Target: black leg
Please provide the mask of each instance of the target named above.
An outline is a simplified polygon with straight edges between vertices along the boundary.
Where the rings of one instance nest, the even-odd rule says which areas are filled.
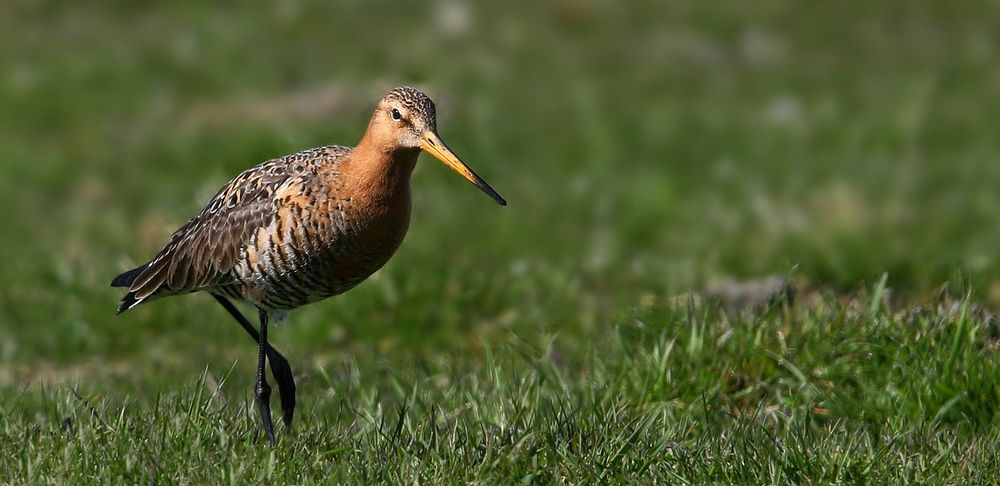
[[[282,413],[282,418],[286,428],[291,428],[296,404],[296,387],[290,365],[284,356],[268,343],[267,348],[267,359],[270,363],[271,372],[277,384],[281,401]],[[234,317],[244,330],[259,344],[260,340],[258,332],[236,307],[227,299],[221,295],[211,294],[215,299]]]
[[[255,382],[255,396],[260,412],[264,431],[270,444],[275,445],[276,441],[274,436],[269,403],[271,393],[271,389],[267,382],[265,375],[267,340],[267,330],[268,318],[266,312],[262,310],[259,312],[260,324],[260,333],[259,348],[256,377]]]

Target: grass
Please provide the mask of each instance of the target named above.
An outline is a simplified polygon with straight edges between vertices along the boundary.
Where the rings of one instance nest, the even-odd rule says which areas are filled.
[[[392,2],[285,2],[270,8],[179,2],[140,8],[115,1],[92,7],[58,2],[10,1],[0,7],[0,206],[7,208],[0,242],[0,482],[244,482],[248,481],[349,482],[988,482],[996,477],[997,329],[989,311],[1000,306],[997,138],[992,127],[1000,98],[993,4],[939,5],[892,2],[815,5],[681,1],[617,4],[573,0],[529,5]],[[414,218],[407,240],[388,266],[349,294],[299,310],[271,336],[299,374],[301,419],[274,451],[258,442],[249,397],[253,347],[232,320],[205,295],[165,300],[112,317],[120,293],[106,287],[112,276],[147,257],[224,182],[249,165],[298,149],[357,140],[376,98],[400,83],[417,83],[437,99],[442,138],[511,202],[503,209],[433,162],[424,159],[414,177]],[[710,303],[703,290],[723,278],[744,280],[777,273],[806,282],[794,305],[734,312]]]
[[[484,345],[476,357],[429,351],[399,355],[361,351],[345,363],[310,369],[297,429],[283,432],[277,449],[266,448],[258,431],[246,381],[224,366],[213,366],[174,390],[147,397],[76,395],[75,386],[14,395],[2,405],[2,469],[17,479],[46,477],[74,483],[95,481],[286,482],[315,481],[413,483],[583,482],[866,483],[908,482],[965,483],[988,481],[998,465],[995,457],[999,367],[993,358],[997,344],[997,322],[970,314],[961,300],[946,309],[920,307],[890,313],[861,299],[846,305],[831,300],[803,308],[780,305],[762,313],[725,314],[713,306],[690,303],[653,304],[635,308],[595,341],[549,336],[528,341],[512,337],[499,347]]]

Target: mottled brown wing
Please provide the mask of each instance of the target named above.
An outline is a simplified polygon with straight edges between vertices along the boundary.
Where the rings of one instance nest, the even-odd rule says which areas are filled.
[[[269,225],[277,215],[274,193],[289,178],[310,172],[315,173],[322,164],[336,163],[349,153],[350,149],[336,146],[308,150],[269,161],[243,172],[223,187],[208,203],[204,209],[175,232],[168,243],[134,280],[129,288],[130,308],[155,295],[168,295],[224,285],[235,281],[232,271],[243,249],[258,229]]]

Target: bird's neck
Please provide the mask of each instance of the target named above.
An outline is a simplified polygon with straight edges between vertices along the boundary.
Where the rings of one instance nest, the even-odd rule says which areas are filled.
[[[400,149],[385,143],[381,143],[368,137],[364,137],[355,148],[342,173],[348,180],[372,199],[393,199],[397,197],[409,196],[409,182],[419,154],[419,149]]]

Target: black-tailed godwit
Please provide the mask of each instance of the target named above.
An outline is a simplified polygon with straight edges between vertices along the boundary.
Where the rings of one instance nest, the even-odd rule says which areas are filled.
[[[425,94],[409,86],[393,89],[378,104],[357,147],[329,146],[307,150],[268,161],[239,174],[222,188],[200,212],[174,232],[167,244],[152,260],[113,279],[112,286],[129,288],[118,309],[118,313],[160,297],[203,291],[210,293],[259,344],[254,394],[268,441],[275,443],[269,403],[270,388],[263,373],[268,359],[281,396],[283,421],[290,428],[295,408],[295,385],[290,366],[284,356],[267,343],[267,324],[284,318],[291,309],[348,291],[382,267],[399,247],[407,231],[411,213],[410,180],[420,150],[428,152],[504,206],[506,201],[452,152],[437,135],[435,105]],[[259,311],[259,334],[230,300],[247,302]]]

